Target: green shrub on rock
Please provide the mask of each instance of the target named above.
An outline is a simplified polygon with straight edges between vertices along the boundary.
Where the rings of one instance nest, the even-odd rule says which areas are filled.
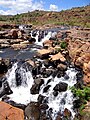
[[[60,46],[62,49],[66,49],[67,45],[68,44],[64,41],[62,41],[60,45]]]

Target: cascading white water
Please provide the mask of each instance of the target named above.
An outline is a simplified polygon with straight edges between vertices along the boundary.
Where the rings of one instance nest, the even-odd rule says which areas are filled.
[[[21,77],[22,81],[21,85],[17,87],[16,84],[16,77],[15,72],[18,66],[16,62],[11,69],[10,69],[6,75],[7,80],[9,83],[10,87],[13,92],[13,94],[9,95],[10,99],[18,103],[26,104],[30,102],[31,101],[37,101],[37,99],[38,95],[31,95],[30,93],[30,89],[32,86],[34,80],[33,79],[31,72],[28,70],[27,72],[26,69],[25,69],[21,66],[18,72],[19,72],[19,73]]]
[[[27,104],[31,102],[29,101],[34,101],[36,102],[39,95],[40,94],[46,97],[47,99],[48,97],[48,103],[47,103],[50,109],[51,107],[53,111],[53,112],[52,116],[53,120],[55,120],[56,117],[58,112],[61,111],[62,114],[65,108],[66,108],[71,111],[72,115],[72,120],[73,120],[73,118],[75,114],[72,108],[73,106],[73,102],[74,100],[73,95],[70,89],[70,87],[72,87],[76,82],[76,75],[77,73],[74,68],[68,68],[68,71],[67,69],[66,73],[69,77],[69,79],[65,80],[64,77],[58,78],[57,77],[53,78],[51,77],[53,76],[51,76],[47,78],[42,78],[44,79],[44,83],[40,88],[39,94],[33,95],[30,93],[30,88],[32,87],[34,80],[30,71],[28,70],[27,70],[21,66],[18,71],[21,76],[22,82],[20,86],[16,86],[16,78],[15,73],[16,75],[15,71],[17,70],[18,66],[18,65],[16,62],[11,69],[10,69],[6,75],[6,77],[11,89],[13,92],[13,94],[7,96],[11,97],[10,98],[10,99],[18,103],[25,104]],[[63,92],[59,92],[57,96],[55,97],[53,94],[53,89],[59,82],[63,82],[68,84],[68,88],[67,91]],[[44,88],[47,86],[47,84],[48,80],[50,79],[52,78],[51,82],[48,83],[49,86],[50,85],[51,86],[48,91],[43,93]],[[62,102],[63,98],[65,102],[65,103]]]
[[[35,44],[42,46],[43,46],[43,42],[46,40],[48,40],[52,37],[56,37],[54,36],[58,33],[54,32],[48,32],[48,34],[46,36],[44,33],[44,37],[43,40],[42,38],[40,42],[38,41],[39,31],[37,31],[36,36],[37,37],[33,37],[32,35],[32,31],[31,33],[31,37],[35,38],[36,40]]]
[[[67,79],[66,81],[63,77],[59,78],[55,77],[53,80],[54,81],[52,81],[47,85],[51,85],[51,86],[47,93],[43,93],[43,90],[46,85],[46,84],[48,80],[49,78],[50,80],[50,77],[45,79],[44,78],[45,83],[42,87],[40,91],[40,95],[41,94],[47,97],[48,97],[48,104],[49,108],[52,108],[53,112],[52,119],[53,117],[53,120],[56,118],[58,112],[61,111],[61,113],[63,113],[65,108],[69,108],[67,109],[70,110],[72,114],[72,120],[75,114],[73,110],[73,102],[74,100],[73,95],[70,89],[70,87],[72,87],[76,82],[76,76],[77,72],[74,70],[76,69],[70,68],[66,71],[66,73],[69,77],[68,81]],[[56,87],[54,86],[60,82],[63,82],[68,84],[68,88],[67,91],[63,92],[60,92],[56,98],[53,94],[53,88]],[[61,103],[63,99],[65,100],[65,104],[63,104]]]

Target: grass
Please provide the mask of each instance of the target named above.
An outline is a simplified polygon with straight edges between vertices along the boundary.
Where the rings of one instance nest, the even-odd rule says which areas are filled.
[[[41,25],[48,24],[63,25],[68,25],[75,26],[73,25],[85,27],[90,27],[90,7],[89,5],[84,7],[73,8],[69,10],[64,10],[66,11],[62,10],[61,12],[43,11],[35,10],[36,11],[20,14],[19,14],[12,16],[7,16],[3,15],[5,16],[1,15],[0,17],[0,21],[3,23],[6,22],[12,24],[10,23],[14,24],[12,23],[17,24],[29,24],[38,25],[36,26]]]

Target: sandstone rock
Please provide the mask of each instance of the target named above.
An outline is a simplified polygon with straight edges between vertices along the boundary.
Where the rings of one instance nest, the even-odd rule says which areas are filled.
[[[12,47],[12,48],[16,50],[23,49],[27,47],[27,44],[14,44],[10,46]]]
[[[19,30],[17,34],[18,34],[18,38],[23,38],[23,34],[22,31]]]
[[[40,58],[47,57],[54,51],[51,49],[40,49],[42,50],[38,50],[38,56],[42,57]]]
[[[17,44],[24,41],[23,39],[8,39],[7,41],[11,44]]]
[[[30,44],[29,41],[22,41],[21,44],[25,44],[29,45]]]
[[[54,61],[60,60],[61,62],[65,62],[66,60],[63,55],[59,52],[59,53],[51,56],[49,60]]]
[[[0,47],[2,49],[10,47],[10,45],[8,44],[1,44]]]
[[[25,62],[29,63],[32,67],[35,67],[35,62],[30,59]]]
[[[88,83],[89,85],[90,81],[90,62],[89,64],[90,58],[90,42],[84,41],[86,42],[79,40],[71,41],[73,40],[69,41],[68,46],[69,54],[73,61],[75,65],[83,69],[84,75],[84,77],[83,80],[86,85]]]
[[[13,37],[11,38],[17,39],[18,37],[18,30],[16,29],[12,29],[9,34]]]
[[[0,44],[9,44],[8,40],[6,39],[0,39]]]
[[[0,101],[0,120],[7,120],[5,119],[14,120],[24,120],[24,114],[23,110],[16,108],[4,102]]]
[[[54,42],[50,40],[46,40],[43,42],[43,46],[49,48],[47,47],[52,47],[53,43]]]

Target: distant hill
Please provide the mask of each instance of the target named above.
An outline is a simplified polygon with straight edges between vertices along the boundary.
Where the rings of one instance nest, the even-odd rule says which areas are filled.
[[[79,26],[90,27],[90,5],[83,7],[73,8],[69,10],[63,10],[59,12],[48,11],[44,11],[34,10],[36,11],[21,14],[13,15],[15,16],[9,15],[10,16],[0,15],[0,25],[1,23],[16,24],[26,24],[41,25],[48,24],[63,25],[72,25],[72,26],[74,25]]]

